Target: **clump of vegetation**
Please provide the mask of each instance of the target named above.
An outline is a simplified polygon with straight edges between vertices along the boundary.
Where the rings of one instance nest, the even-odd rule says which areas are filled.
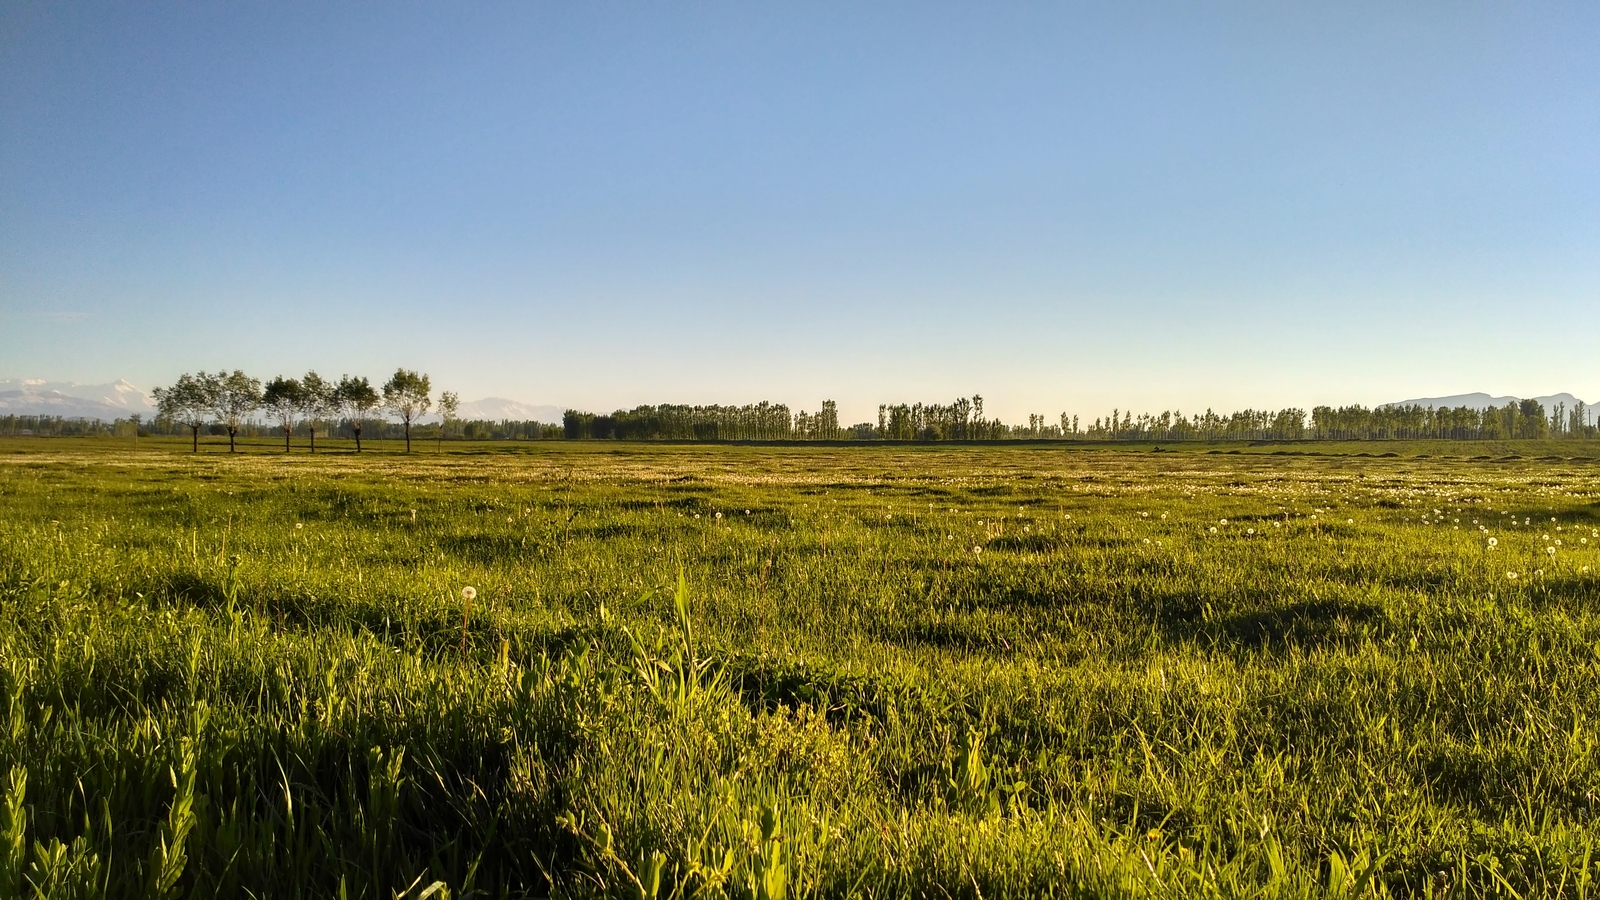
[[[531,452],[402,456],[191,454],[191,434],[163,443],[36,442],[0,459],[0,847],[0,895],[65,897],[872,896],[1591,896],[1600,877],[1596,719],[1600,693],[1600,474],[1585,460],[1116,453],[994,448],[767,448],[543,443]]]

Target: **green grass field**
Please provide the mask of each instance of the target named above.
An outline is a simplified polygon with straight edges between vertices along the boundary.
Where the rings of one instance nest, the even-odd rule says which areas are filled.
[[[179,440],[0,440],[0,672],[10,720],[0,738],[0,897],[846,896],[1089,897],[1600,896],[1600,463],[1575,444],[1389,444],[1210,447],[767,447],[613,444],[417,445],[417,452],[274,454],[263,439],[235,457]]]

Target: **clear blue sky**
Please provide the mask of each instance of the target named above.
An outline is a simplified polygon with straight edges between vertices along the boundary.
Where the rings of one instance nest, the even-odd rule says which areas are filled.
[[[0,22],[0,376],[161,384],[195,368],[383,375],[404,364],[463,394],[606,409],[643,402],[781,401],[809,409],[831,396],[851,421],[870,417],[880,401],[942,400],[979,391],[1008,420],[1042,414],[1369,402],[1469,391],[1600,394],[1600,3],[633,3],[6,3]]]

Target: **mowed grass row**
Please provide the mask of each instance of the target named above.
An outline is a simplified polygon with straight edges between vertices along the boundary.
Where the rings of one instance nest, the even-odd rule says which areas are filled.
[[[520,452],[235,457],[59,441],[0,456],[0,666],[10,714],[0,745],[1,896],[627,896],[1589,896],[1600,892],[1600,752],[1600,468],[1592,461],[1121,452],[1039,448],[792,448],[551,445]]]

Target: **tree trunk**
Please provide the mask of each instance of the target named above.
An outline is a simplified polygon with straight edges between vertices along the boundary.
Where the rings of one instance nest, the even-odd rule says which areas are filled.
[[[315,452],[315,430],[314,426],[309,426],[310,442],[310,452],[314,454]]]
[[[290,453],[290,440],[291,430],[289,426],[284,426],[285,436],[285,452]]]
[[[354,435],[356,444],[357,452],[361,453],[361,428],[358,426],[353,426]]]
[[[411,451],[410,429],[411,423],[409,418],[404,421],[404,425],[406,446],[406,451],[409,455]]]
[[[192,452],[197,453],[198,451],[198,431],[200,426],[196,425],[191,426],[192,430],[193,444]]]
[[[228,431],[230,442],[230,453],[235,453],[235,445],[236,427],[229,426]]]

